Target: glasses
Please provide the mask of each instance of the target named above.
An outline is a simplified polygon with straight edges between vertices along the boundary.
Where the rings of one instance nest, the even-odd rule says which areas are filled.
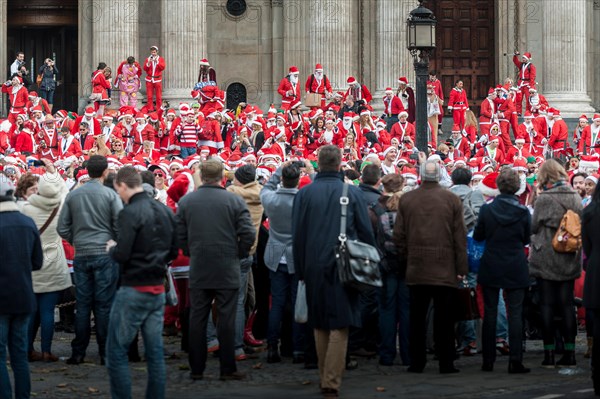
[[[122,146],[122,144],[120,143],[113,143],[113,146]]]
[[[163,178],[165,177],[164,173],[157,171],[158,172],[154,172],[154,176]]]

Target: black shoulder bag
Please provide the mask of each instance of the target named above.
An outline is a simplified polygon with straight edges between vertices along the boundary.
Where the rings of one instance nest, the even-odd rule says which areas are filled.
[[[357,240],[348,240],[346,235],[347,213],[347,207],[349,203],[348,190],[348,184],[344,184],[342,195],[340,199],[341,209],[341,215],[340,234],[338,237],[340,243],[335,249],[335,253],[339,277],[342,284],[347,288],[351,288],[361,291],[368,290],[383,286],[380,270],[378,265],[380,261],[379,251],[375,247]]]

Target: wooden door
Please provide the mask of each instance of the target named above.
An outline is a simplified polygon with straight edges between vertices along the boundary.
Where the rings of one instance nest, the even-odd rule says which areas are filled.
[[[424,3],[434,12],[437,20],[436,35],[437,46],[429,68],[437,70],[437,77],[441,80],[446,100],[457,79],[463,81],[470,107],[478,117],[480,103],[487,95],[488,89],[495,86],[495,47],[494,0],[430,0]]]

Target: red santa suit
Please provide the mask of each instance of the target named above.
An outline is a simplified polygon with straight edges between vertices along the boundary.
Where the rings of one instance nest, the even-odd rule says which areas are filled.
[[[452,110],[453,116],[454,124],[458,125],[462,129],[465,123],[465,112],[469,107],[466,92],[464,89],[459,89],[455,87],[451,90],[448,105],[448,109]]]
[[[88,119],[83,115],[79,115],[75,120],[71,128],[71,134],[76,135],[79,131],[79,127],[81,122],[86,122],[88,125],[90,135],[96,135],[101,134],[101,126],[99,121],[95,118]]]
[[[363,100],[367,104],[371,102],[372,96],[366,85],[351,85],[347,90],[344,97],[345,99],[348,95],[352,95],[355,101]],[[353,78],[349,78],[347,82],[350,84],[357,81]]]
[[[107,90],[111,88],[110,82],[106,78],[103,70],[96,70],[92,75],[91,83],[92,85],[92,93],[98,95],[99,99],[94,100],[94,110],[98,111],[100,104],[100,100],[108,100],[108,92]]]
[[[539,111],[545,111],[549,108],[549,104],[544,95],[536,94],[529,96],[526,103],[526,110],[530,112],[536,116],[539,115]]]
[[[596,154],[600,154],[600,148],[591,148],[600,144],[600,126],[596,126],[596,124],[592,123],[583,129],[578,149],[580,153],[587,155]],[[600,118],[600,115],[595,115],[595,117]]]
[[[454,148],[458,151],[460,155],[457,155],[457,157],[466,156],[464,157],[470,158],[471,153],[471,149],[469,141],[466,137],[463,136],[462,135],[458,141],[456,141],[451,138],[449,139],[452,141]],[[454,160],[456,158],[450,158]]]
[[[290,74],[281,80],[278,88],[278,92],[282,98],[281,108],[286,111],[289,110],[292,103],[301,99],[300,84],[298,80],[294,85],[291,81]]]
[[[408,122],[396,122],[392,127],[390,134],[390,140],[394,138],[398,139],[401,144],[404,138],[409,137],[415,144],[416,137],[416,133],[414,125]]]
[[[513,164],[516,158],[523,158],[525,159],[532,155],[528,150],[526,146],[525,145],[520,149],[515,145],[510,147],[506,155],[505,160],[508,163]]]
[[[531,63],[530,59],[531,55],[529,53],[525,53],[526,60],[523,63],[519,58],[517,54],[513,55],[513,62],[519,71],[518,80],[518,87],[520,91],[517,94],[515,101],[515,105],[518,113],[520,114],[522,110],[522,100],[524,97],[527,103],[529,99],[529,89],[536,86],[536,67]]]
[[[36,142],[38,146],[37,149],[42,158],[47,158],[53,160],[57,159],[59,152],[58,147],[59,131],[55,128],[48,128],[44,126],[43,128],[39,130],[35,135]],[[41,144],[43,140],[44,144]]]
[[[33,131],[25,128],[17,135],[15,147],[15,151],[25,154],[33,154],[35,150],[33,135]]]
[[[44,114],[50,114],[51,112],[48,102],[44,99],[40,97],[39,98],[35,92],[31,92],[30,91],[29,96],[33,96],[35,93],[35,97],[31,100],[28,101],[26,105],[27,110],[30,114],[30,118],[32,112],[35,107],[40,106]]]
[[[489,137],[490,128],[493,122],[495,114],[495,104],[493,100],[489,96],[482,101],[480,108],[480,119],[479,117],[480,125],[481,135],[488,135]],[[490,88],[490,92],[494,91]]]
[[[12,86],[12,84],[8,84],[2,85],[2,93],[7,93],[9,98],[10,110],[9,109],[8,119],[12,124],[16,123],[17,115],[26,113],[26,105],[28,101],[28,92],[26,88],[21,84],[16,86]]]
[[[151,111],[155,110],[154,105],[154,94],[156,97],[156,109],[160,109],[162,104],[162,74],[166,66],[165,59],[158,55],[155,58],[149,57],[145,60],[143,68],[146,73],[146,78],[145,78],[147,94],[147,105],[149,110]]]
[[[155,132],[153,127],[149,123],[145,123],[141,124],[136,122],[132,130],[133,139],[132,148],[130,152],[130,156],[134,156],[142,150],[144,141],[154,141]]]
[[[558,119],[554,119],[553,125],[551,129],[551,134],[548,140],[548,146],[555,151],[562,150],[569,147],[568,138],[568,128],[566,124],[562,118]],[[556,112],[555,115],[556,118]]]
[[[349,125],[347,125],[348,127],[344,126],[344,119],[337,123],[337,133],[333,140],[335,145],[342,146],[345,139],[348,133],[351,132],[354,134],[356,143],[362,141],[362,135],[360,130],[360,126],[357,123],[353,122]]]
[[[224,148],[224,143],[221,134],[221,127],[219,122],[210,114],[202,123],[200,127],[198,147],[207,146],[210,151],[210,155],[214,155],[220,150]]]
[[[517,137],[525,139],[525,147],[531,155],[536,156],[541,155],[543,151],[544,144],[543,143],[545,137],[541,134],[539,134],[534,124],[532,123],[523,123],[519,125]]]
[[[69,135],[67,138],[61,137],[58,144],[59,150],[59,158],[63,159],[72,156],[79,157],[83,155],[83,154],[80,142],[73,135]]]
[[[402,102],[400,98],[394,95],[391,99],[386,96],[383,98],[384,108],[384,112],[388,118],[397,118],[399,113],[405,110]]]
[[[514,103],[511,98],[507,98],[499,103],[497,110],[497,114],[499,121],[500,129],[502,140],[506,148],[508,148],[512,145],[509,130],[511,123],[512,118],[515,111],[515,107]]]
[[[324,73],[319,80],[315,74],[311,74],[307,79],[305,83],[305,91],[308,93],[317,93],[321,95],[321,107],[324,107],[326,99],[325,98],[327,93],[332,93],[332,87],[329,78]],[[316,69],[321,69],[319,63]]]
[[[490,146],[485,146],[477,151],[475,157],[488,157],[488,158],[493,160],[499,165],[503,163],[505,157],[504,152],[500,149],[499,145],[495,150],[495,151],[490,148],[488,147]]]

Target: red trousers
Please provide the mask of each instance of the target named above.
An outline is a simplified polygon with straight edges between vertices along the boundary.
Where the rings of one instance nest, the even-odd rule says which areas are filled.
[[[512,147],[512,143],[511,141],[509,128],[510,126],[510,122],[506,121],[500,121],[499,124],[500,126],[501,138],[504,144],[505,148],[507,148],[507,149]]]
[[[522,100],[525,99],[526,109],[529,110],[529,86],[523,86],[517,94],[516,93],[515,102],[516,110],[519,115],[522,114]]]
[[[460,128],[463,129],[465,124],[465,114],[466,110],[462,109],[453,109],[453,118],[454,124],[459,125]]]
[[[160,109],[162,102],[162,82],[153,83],[149,82],[146,82],[147,99],[147,103],[148,109],[152,111]],[[156,96],[156,108],[154,108],[153,101],[154,93]]]

